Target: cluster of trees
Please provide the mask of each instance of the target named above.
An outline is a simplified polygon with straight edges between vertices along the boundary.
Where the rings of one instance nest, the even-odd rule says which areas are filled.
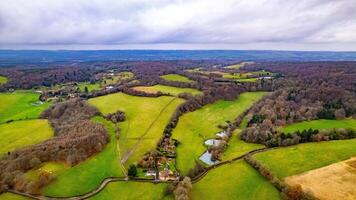
[[[269,63],[263,68],[285,74],[285,78],[275,80],[273,84],[276,89],[274,92],[267,96],[260,102],[253,106],[250,113],[253,117],[249,122],[247,129],[242,132],[241,138],[249,142],[268,143],[272,140],[278,140],[280,135],[278,127],[293,123],[309,120],[320,119],[342,119],[346,117],[356,117],[356,82],[354,78],[356,74],[354,63],[348,63],[344,66],[337,63]],[[303,141],[298,139],[298,135],[294,135],[293,141]],[[274,145],[280,142],[273,141]],[[293,143],[287,141],[284,143]]]
[[[116,123],[125,121],[126,120],[126,116],[124,112],[119,110],[113,113],[108,114],[105,116],[103,117],[106,119],[110,121],[111,121],[116,124]]]
[[[192,188],[192,186],[191,179],[188,177],[184,177],[184,179],[177,184],[174,190],[174,192],[175,200],[188,200],[190,199],[189,194]]]
[[[40,166],[42,162],[57,161],[63,161],[72,166],[86,159],[92,155],[101,151],[105,145],[110,141],[104,125],[90,121],[90,118],[99,113],[96,109],[88,105],[82,100],[76,99],[70,101],[58,104],[53,106],[44,112],[42,116],[50,120],[55,132],[55,137],[47,140],[39,144],[27,147],[10,152],[0,159],[0,187],[1,191],[8,188],[20,188],[28,192],[37,191],[28,187],[17,187],[27,180],[17,177],[22,177],[25,172],[29,170]],[[33,186],[41,186],[47,181],[52,179],[44,179],[39,183],[34,184],[26,183],[25,185],[29,184]]]

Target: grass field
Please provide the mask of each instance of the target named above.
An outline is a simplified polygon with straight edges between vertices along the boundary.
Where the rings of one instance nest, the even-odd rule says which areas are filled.
[[[101,182],[104,178],[112,176],[125,176],[119,165],[119,159],[117,153],[117,145],[115,137],[114,128],[113,124],[101,118],[98,117],[93,120],[101,123],[105,125],[110,135],[110,141],[100,153],[77,165],[73,167],[69,168],[65,170],[60,170],[55,173],[56,177],[56,180],[44,188],[43,191],[45,195],[53,196],[58,197],[64,197],[78,195],[83,194],[97,187]]]
[[[161,76],[161,78],[166,79],[164,80],[175,81],[180,82],[193,83],[194,81],[184,76],[176,74],[169,74]]]
[[[216,127],[220,124],[224,124],[225,120],[233,120],[260,99],[265,93],[261,92],[250,92],[241,94],[239,98],[233,101],[219,101],[213,104],[207,105],[196,111],[188,113],[180,117],[177,127],[173,131],[173,138],[177,139],[182,143],[177,148],[177,166],[181,173],[187,174],[190,169],[194,167],[195,161],[206,149],[206,148],[203,144],[206,139],[215,137],[215,134],[221,130]]]
[[[6,77],[2,76],[0,76],[0,85],[7,83],[8,79]]]
[[[337,162],[344,160],[356,155],[356,139],[349,140],[342,140],[312,143],[299,144],[299,145],[282,148],[277,149],[261,153],[255,154],[254,157],[264,165],[266,166],[280,178],[284,178],[288,176],[299,174],[307,171],[325,166]]]
[[[303,130],[311,128],[312,129],[320,129],[318,130],[324,129],[343,128],[347,128],[356,129],[356,119],[333,120],[332,120],[320,119],[318,120],[306,121],[289,125],[283,128],[283,132],[288,133],[294,132],[298,130],[302,131]]]
[[[32,105],[39,100],[39,94],[34,93],[27,91],[17,91],[12,93],[0,93],[0,124],[10,120],[29,119],[37,118],[43,110],[45,110],[49,105],[49,103],[45,103],[41,105]]]
[[[240,69],[240,68],[245,66],[248,65],[255,63],[253,62],[241,62],[241,63],[233,65],[227,66],[224,68],[231,69]]]
[[[85,88],[86,86],[89,92],[90,92],[94,90],[99,90],[101,89],[101,85],[100,83],[96,83],[82,82],[83,83],[79,83],[78,86],[79,90],[82,92],[86,91],[85,90]]]
[[[31,199],[22,196],[10,193],[7,192],[7,193],[0,194],[0,200],[29,200]]]
[[[193,185],[193,188],[191,194],[193,200],[197,200],[201,199],[208,200],[219,199],[223,200],[238,199],[269,199],[267,200],[281,199],[278,190],[274,188],[272,184],[271,184],[265,179],[255,170],[244,161],[240,160],[241,161],[236,161],[230,164],[227,164],[210,171],[203,179]]]
[[[53,131],[47,120],[39,119],[35,119],[33,120],[24,120],[12,122],[10,123],[0,124],[0,155],[16,149],[35,144],[47,139],[53,136]]]
[[[166,184],[158,184],[138,182],[112,182],[99,193],[96,195],[88,199],[95,200],[106,200],[110,199],[115,200],[115,199],[126,200],[133,200],[137,199],[142,200],[156,200],[163,199],[163,195],[164,191],[167,186]]]
[[[120,131],[120,140],[119,138],[120,153],[125,164],[127,166],[140,160],[143,154],[151,150],[155,149],[158,140],[162,137],[163,131],[171,116],[178,105],[185,101],[176,97],[164,96],[155,98],[149,97],[141,97],[133,96],[122,93],[113,94],[95,98],[89,100],[90,104],[95,106],[104,114],[112,113],[118,110],[125,112],[126,116],[126,121],[119,123]]]
[[[133,88],[136,90],[143,91],[149,93],[156,93],[159,91],[163,93],[169,93],[169,94],[177,96],[182,93],[189,93],[193,95],[194,95],[202,94],[202,92],[198,90],[190,88],[181,88],[169,86],[161,85],[155,85],[153,86],[138,86]]]
[[[229,141],[228,146],[225,152],[223,153],[222,160],[229,160],[243,155],[253,150],[258,149],[265,147],[264,145],[253,143],[248,143],[240,139],[239,136],[241,129],[236,129],[233,134],[233,135]]]

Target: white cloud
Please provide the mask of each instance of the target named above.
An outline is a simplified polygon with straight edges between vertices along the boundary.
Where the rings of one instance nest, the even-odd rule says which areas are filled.
[[[261,45],[265,48],[271,48],[285,44],[287,49],[289,44],[306,46],[321,45],[330,47],[356,44],[356,0],[301,0],[297,1],[279,0],[222,0],[218,1],[208,0],[116,0],[9,0],[0,0],[0,45],[81,45],[85,44],[96,45],[125,45],[142,46],[162,44],[175,44],[192,47],[196,44],[207,44],[230,48],[235,45],[237,49],[241,46]]]

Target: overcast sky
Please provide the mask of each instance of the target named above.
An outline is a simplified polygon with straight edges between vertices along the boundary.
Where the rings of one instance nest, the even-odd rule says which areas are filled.
[[[261,49],[284,50],[356,50],[356,0],[215,0],[73,0],[0,0],[0,48],[64,49]]]

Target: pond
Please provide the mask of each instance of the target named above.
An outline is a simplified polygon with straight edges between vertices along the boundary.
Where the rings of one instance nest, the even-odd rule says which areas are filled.
[[[226,131],[222,131],[216,134],[217,136],[222,138],[227,137],[229,136],[227,135]]]
[[[212,154],[207,151],[202,155],[201,155],[199,159],[208,165],[212,165],[218,162],[219,161],[212,161],[211,158]]]
[[[213,139],[209,139],[205,141],[204,144],[208,146],[218,146],[220,144],[221,140]]]

